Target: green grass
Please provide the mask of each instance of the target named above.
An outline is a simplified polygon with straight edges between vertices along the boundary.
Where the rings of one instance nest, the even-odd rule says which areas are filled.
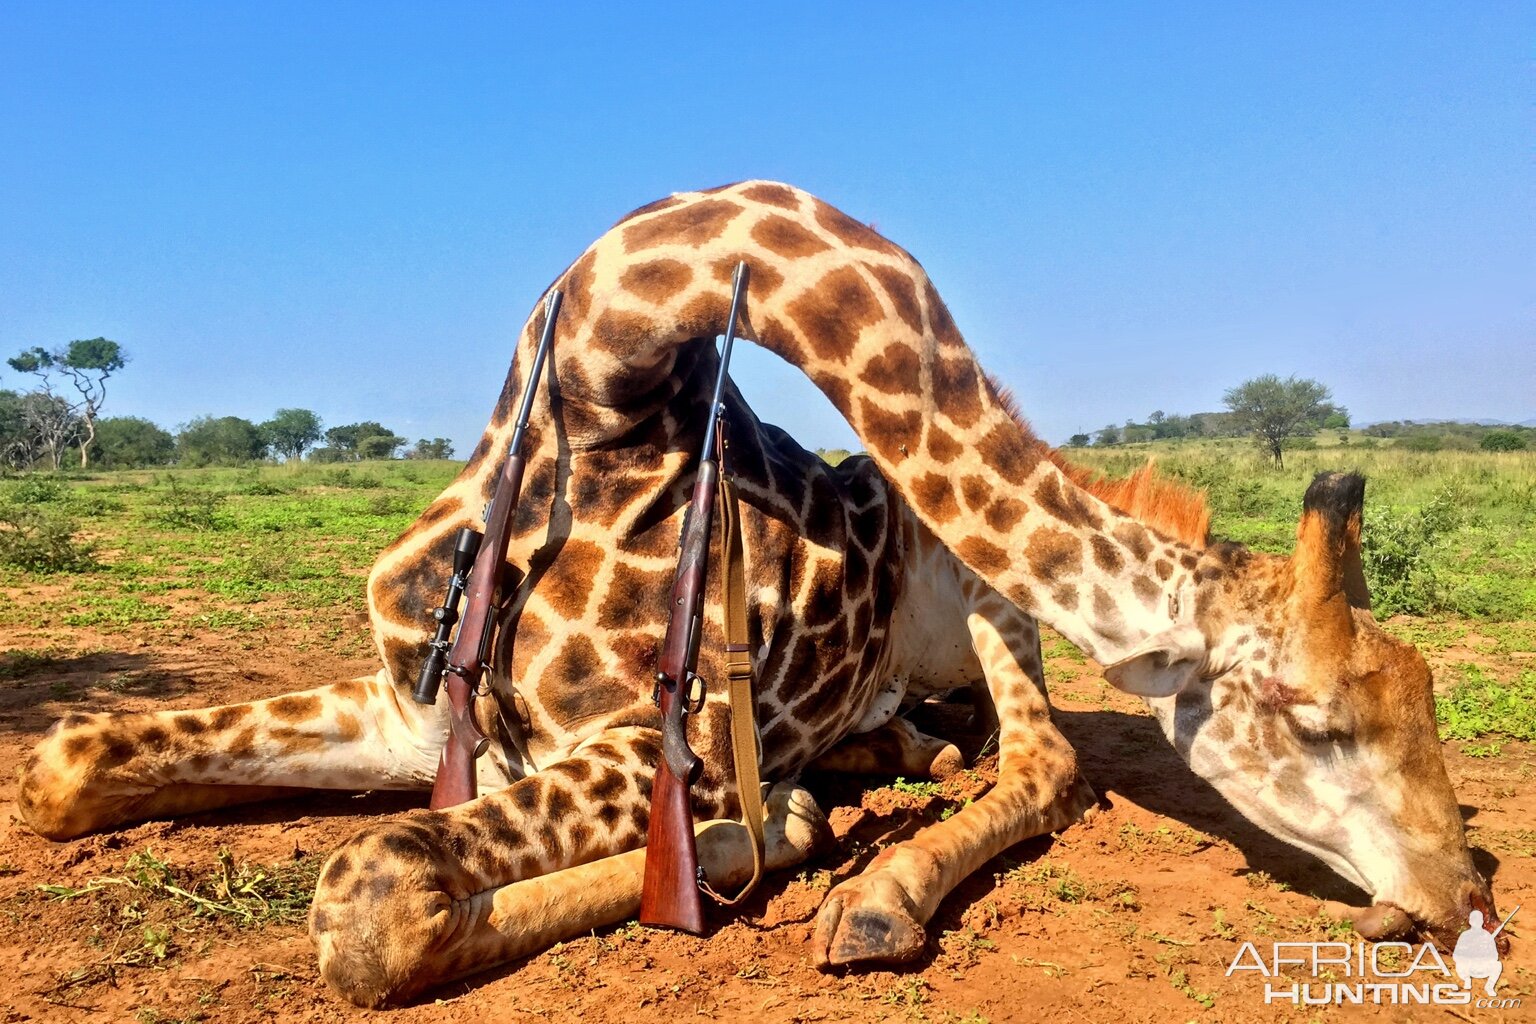
[[[366,575],[376,557],[460,471],[461,463],[392,461],[348,466],[264,466],[248,468],[40,474],[0,482],[0,506],[75,524],[75,542],[91,552],[91,557],[51,573],[29,563],[0,567],[0,618],[1,625],[85,628],[113,632],[142,627],[254,633],[277,623],[323,612],[329,621],[364,612]],[[354,653],[356,637],[336,629],[326,635],[339,653]],[[45,579],[53,590],[37,599],[27,593]]]
[[[182,913],[204,918],[222,918],[242,926],[302,922],[311,902],[321,860],[317,857],[275,865],[236,863],[228,850],[219,850],[213,870],[195,873],[171,865],[147,849],[129,856],[122,874],[94,879],[82,886],[42,885],[37,888],[51,900],[103,899],[115,907],[151,902],[162,905],[170,918]]]
[[[1453,451],[1421,453],[1388,446],[1335,445],[1288,453],[1284,470],[1275,469],[1244,440],[1156,442],[1068,451],[1070,459],[1121,475],[1154,457],[1160,470],[1204,490],[1211,505],[1213,534],[1274,553],[1290,553],[1305,489],[1315,473],[1326,470],[1360,470],[1368,480],[1364,532],[1367,573],[1378,616],[1448,614],[1495,621],[1536,619],[1536,452],[1494,453]]]
[[[1524,740],[1536,740],[1536,670],[1524,670],[1513,682],[1501,683],[1476,666],[1467,664],[1461,669],[1465,678],[1437,698],[1436,713],[1442,739],[1475,740],[1488,735]],[[1472,756],[1489,756],[1499,753],[1496,744],[1466,750]]]

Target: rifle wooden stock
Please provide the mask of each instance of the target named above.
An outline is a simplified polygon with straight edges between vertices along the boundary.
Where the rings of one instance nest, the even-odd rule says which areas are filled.
[[[642,924],[679,929],[697,935],[704,931],[704,921],[699,885],[697,852],[690,796],[690,784],[674,775],[664,757],[658,760],[652,785],[649,830],[639,920]]]
[[[679,563],[672,591],[669,624],[658,661],[657,693],[662,715],[662,755],[658,760],[652,787],[645,872],[639,921],[643,924],[675,928],[697,934],[704,930],[690,792],[702,765],[687,743],[685,714],[697,651],[701,612],[709,562],[709,534],[718,477],[718,464],[711,458],[700,466],[680,541]]]
[[[476,761],[489,742],[473,720],[472,686],[455,673],[448,681],[446,689],[450,707],[450,732],[443,746],[429,805],[434,811],[473,800],[477,797]]]

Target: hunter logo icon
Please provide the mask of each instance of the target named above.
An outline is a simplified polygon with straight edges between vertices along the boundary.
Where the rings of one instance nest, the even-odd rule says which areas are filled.
[[[1496,938],[1521,907],[1517,906],[1491,934],[1483,928],[1484,916],[1480,910],[1473,909],[1469,915],[1469,927],[1460,934],[1452,954],[1457,974],[1461,980],[1463,988],[1471,988],[1472,978],[1485,979],[1484,989],[1487,996],[1496,997],[1495,985],[1502,972]]]

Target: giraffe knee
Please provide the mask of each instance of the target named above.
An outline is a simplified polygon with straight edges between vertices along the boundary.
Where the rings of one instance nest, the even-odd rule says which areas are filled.
[[[339,995],[358,1006],[375,1008],[405,1000],[441,979],[430,969],[442,944],[452,934],[460,902],[453,898],[433,831],[414,820],[384,823],[355,835],[333,853],[320,872],[309,917],[309,933],[317,951],[321,976]]]

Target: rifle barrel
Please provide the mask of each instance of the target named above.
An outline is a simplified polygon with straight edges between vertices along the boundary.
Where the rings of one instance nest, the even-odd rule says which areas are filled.
[[[713,460],[718,417],[738,320],[749,277],[749,267],[745,261],[740,261],[736,269],[733,282],[733,292],[728,321],[722,343],[719,358],[721,368],[715,382],[703,446],[702,461]]]

